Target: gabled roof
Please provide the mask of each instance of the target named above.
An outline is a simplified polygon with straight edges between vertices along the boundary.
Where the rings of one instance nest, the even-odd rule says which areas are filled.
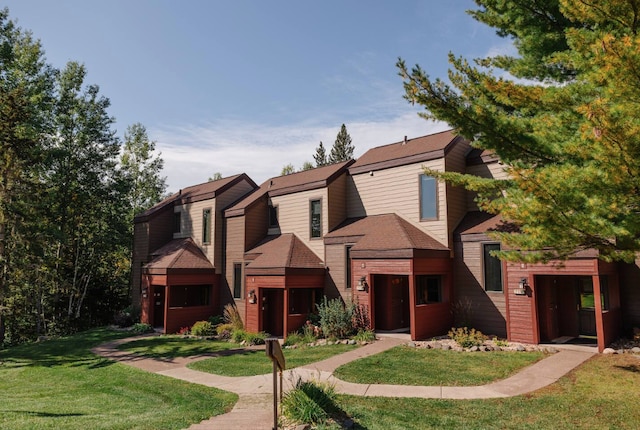
[[[290,233],[280,235],[268,236],[255,247],[245,254],[248,258],[255,257],[246,267],[246,274],[257,274],[265,269],[279,269],[282,273],[288,269],[308,269],[324,273],[324,264],[321,259],[302,242],[296,235]]]
[[[485,240],[486,233],[491,232],[513,232],[518,230],[517,226],[510,222],[504,220],[500,214],[496,215],[480,211],[472,211],[467,213],[454,231],[454,236],[457,240],[462,237],[467,237],[467,240]]]
[[[355,160],[348,161],[329,165],[287,175],[280,176],[268,179],[257,189],[252,193],[230,207],[225,212],[225,216],[229,217],[243,215],[245,210],[262,197],[266,195],[272,197],[327,187],[331,183],[343,173]]]
[[[202,251],[191,238],[185,238],[181,239],[176,239],[169,242],[151,254],[153,259],[143,267],[146,271],[157,273],[164,272],[175,269],[185,269],[190,271],[197,270],[214,270],[214,267]]]
[[[186,204],[214,198],[226,191],[243,180],[245,180],[254,187],[257,187],[253,180],[243,173],[218,180],[195,185],[185,188],[163,200],[149,209],[139,214],[134,218],[134,222],[143,222],[148,220],[152,216],[164,208],[178,204]]]
[[[383,256],[402,258],[413,258],[415,250],[433,251],[449,254],[449,249],[426,233],[396,214],[384,214],[358,218],[348,219],[331,232],[324,236],[325,244],[340,243],[355,243],[351,249],[352,257]]]
[[[377,147],[369,150],[358,159],[349,169],[350,174],[356,174],[393,167],[422,162],[444,157],[446,153],[456,142],[465,140],[457,135],[451,130],[446,131],[412,139],[408,139],[395,143]]]

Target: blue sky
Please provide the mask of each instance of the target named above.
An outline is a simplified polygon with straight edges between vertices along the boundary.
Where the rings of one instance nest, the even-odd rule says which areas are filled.
[[[510,41],[496,37],[494,30],[474,21],[464,11],[475,8],[472,0],[383,0],[268,1],[258,0],[206,1],[134,0],[89,1],[85,0],[4,0],[11,17],[41,40],[49,62],[60,69],[68,60],[83,62],[88,70],[87,83],[98,84],[103,95],[111,99],[110,115],[114,116],[120,137],[128,125],[141,121],[165,161],[165,172],[170,191],[208,180],[216,171],[226,176],[244,172],[259,183],[279,173],[284,165],[291,163],[298,168],[312,157],[320,140],[329,149],[344,122],[356,148],[355,157],[372,147],[399,141],[405,136],[417,137],[447,128],[445,124],[431,124],[417,116],[420,106],[410,106],[403,98],[402,82],[394,65],[399,56],[409,65],[418,64],[432,76],[446,78],[448,51],[470,59],[511,50]]]

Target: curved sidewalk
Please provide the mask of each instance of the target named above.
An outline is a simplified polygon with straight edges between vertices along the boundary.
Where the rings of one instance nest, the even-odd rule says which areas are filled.
[[[284,372],[283,378],[285,390],[291,388],[297,379],[326,381],[334,384],[338,393],[362,396],[432,398],[443,399],[483,399],[515,396],[528,393],[549,385],[594,355],[595,351],[564,349],[526,368],[509,378],[486,385],[466,387],[388,385],[384,384],[361,384],[346,382],[334,377],[332,373],[338,367],[356,359],[376,354],[404,343],[407,341],[391,337],[383,337],[376,342],[318,362]],[[273,421],[273,382],[271,374],[243,377],[229,377],[200,372],[187,368],[186,364],[208,357],[203,356],[168,359],[158,359],[141,357],[134,354],[118,350],[117,346],[133,339],[128,338],[104,344],[92,349],[94,353],[144,370],[187,381],[236,393],[240,398],[231,412],[191,426],[190,430],[205,429],[266,429],[271,428]]]

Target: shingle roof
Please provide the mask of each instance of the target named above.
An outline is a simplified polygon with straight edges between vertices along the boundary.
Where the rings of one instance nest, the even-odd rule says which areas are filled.
[[[148,270],[159,269],[214,269],[214,267],[199,247],[194,242],[191,238],[186,238],[182,239],[174,239],[152,253],[153,259],[143,267]]]
[[[257,185],[244,173],[217,180],[195,185],[185,188],[163,200],[149,209],[139,214],[135,217],[134,222],[144,222],[152,215],[168,205],[190,203],[213,198],[217,195],[225,191],[232,186],[244,179],[257,188]]]
[[[245,254],[259,255],[247,265],[247,270],[255,269],[278,268],[311,269],[324,269],[324,264],[321,259],[302,242],[296,235],[290,233],[281,235],[269,236],[262,241],[255,247]]]
[[[345,239],[352,238],[356,244],[352,247],[352,251],[383,251],[417,249],[422,250],[450,251],[448,248],[418,228],[396,214],[383,214],[347,220],[331,232],[325,235],[325,242],[331,242],[331,239],[340,238]]]
[[[442,157],[448,149],[450,145],[463,138],[457,136],[452,130],[445,131],[426,136],[405,140],[395,143],[377,147],[370,149],[357,160],[349,169],[350,174],[356,174],[379,169],[393,167],[420,162]]]
[[[263,183],[261,186],[252,193],[230,207],[225,212],[225,216],[236,216],[244,214],[244,210],[266,194],[270,196],[286,195],[291,193],[315,189],[322,188],[327,186],[352,164],[354,160],[343,162],[330,165],[295,173],[271,178]]]
[[[455,230],[455,236],[463,235],[484,234],[491,231],[502,232],[514,232],[518,230],[517,226],[509,221],[505,221],[500,214],[496,215],[480,211],[472,211],[467,213]]]

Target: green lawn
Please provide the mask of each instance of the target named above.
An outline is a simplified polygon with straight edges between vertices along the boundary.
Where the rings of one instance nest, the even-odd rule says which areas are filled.
[[[195,370],[227,376],[250,376],[264,374],[268,373],[272,371],[272,362],[267,358],[264,350],[254,351],[245,351],[239,354],[209,358],[189,364],[188,367]],[[357,348],[357,345],[347,345],[340,344],[336,345],[330,345],[310,347],[305,347],[293,349],[283,349],[287,369],[303,366],[307,364],[323,360],[332,356]]]
[[[218,341],[194,338],[187,338],[180,336],[165,335],[167,336],[158,336],[148,337],[136,340],[120,345],[118,349],[153,358],[169,358],[193,356],[210,353],[214,353],[233,349],[242,348],[239,344],[222,341]]]
[[[98,329],[63,338],[7,349],[0,352],[0,428],[5,429],[180,429],[231,409],[238,399],[234,394],[149,373],[104,359],[89,352],[90,347],[131,334]]]
[[[360,383],[441,386],[466,386],[481,385],[507,377],[544,357],[543,352],[479,352],[475,353],[448,351],[437,349],[428,349],[400,346],[375,355],[360,359],[339,367],[333,374],[344,381]]]
[[[618,429],[637,429],[640,421],[640,357],[626,355],[600,355],[590,360],[563,378],[557,383],[528,395],[502,399],[480,400],[437,400],[390,398],[367,398],[351,396],[338,396],[338,406],[356,421],[356,428],[373,430],[418,429]]]

